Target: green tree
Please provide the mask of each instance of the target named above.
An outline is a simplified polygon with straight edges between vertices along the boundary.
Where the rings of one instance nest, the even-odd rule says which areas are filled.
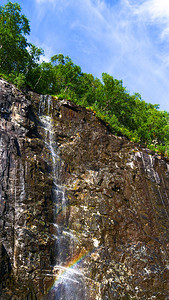
[[[31,87],[31,78],[35,70],[38,66],[40,57],[43,53],[43,50],[28,42],[26,37],[30,32],[29,22],[25,15],[21,14],[21,8],[19,4],[8,1],[8,2],[4,7],[0,5],[0,69],[1,73],[6,75],[8,79],[18,86],[20,88],[24,87],[27,83]]]
[[[25,16],[21,14],[21,9],[19,4],[8,1],[8,2],[4,7],[0,6],[0,67],[4,73],[9,73],[13,71],[20,72],[24,71],[25,67],[25,60],[26,62],[29,55],[27,49],[28,45],[29,45],[25,36],[30,33],[29,21]]]
[[[56,90],[57,91],[66,97],[73,98],[71,97],[76,98],[76,91],[78,84],[79,79],[81,76],[81,68],[73,63],[69,56],[64,57],[63,54],[58,54],[60,55],[56,55],[51,58],[51,65],[52,63],[55,78]]]

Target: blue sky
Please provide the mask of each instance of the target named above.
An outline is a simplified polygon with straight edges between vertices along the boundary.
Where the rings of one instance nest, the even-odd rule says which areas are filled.
[[[52,55],[60,53],[70,56],[74,63],[81,66],[83,72],[91,73],[96,77],[101,78],[102,72],[107,72],[115,78],[123,80],[124,86],[128,89],[130,93],[138,92],[146,102],[150,102],[154,104],[160,104],[160,109],[169,111],[169,4],[169,0],[24,0],[12,1],[10,2],[17,2],[21,5],[22,11],[30,21],[31,32],[29,40],[37,46],[42,47],[45,51],[45,60],[49,60]],[[1,5],[6,4],[8,0],[0,0]]]

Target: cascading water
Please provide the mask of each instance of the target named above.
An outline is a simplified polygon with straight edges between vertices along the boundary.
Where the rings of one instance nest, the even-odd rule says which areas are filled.
[[[77,264],[79,258],[75,257],[77,242],[76,238],[66,227],[68,219],[66,211],[67,204],[67,200],[64,186],[61,185],[60,179],[59,172],[61,165],[61,161],[58,154],[58,149],[54,134],[54,127],[52,123],[52,114],[51,103],[52,99],[51,96],[41,96],[39,107],[39,117],[43,127],[44,131],[44,141],[47,148],[49,152],[50,159],[50,163],[52,167],[53,191],[53,200],[55,207],[55,221],[53,225],[54,229],[53,237],[55,238],[55,263],[53,267],[53,272],[56,278],[55,282],[45,299],[56,300],[81,300],[86,299],[85,292],[85,288],[84,277],[81,271],[77,268]],[[48,274],[49,277],[53,274]]]

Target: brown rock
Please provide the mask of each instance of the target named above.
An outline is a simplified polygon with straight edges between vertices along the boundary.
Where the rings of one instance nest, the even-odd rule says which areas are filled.
[[[168,254],[169,236],[168,232],[169,202],[169,162],[164,158],[160,158],[155,154],[130,142],[124,137],[117,137],[90,111],[64,100],[61,101],[31,93],[27,97],[11,85],[0,79],[0,105],[1,109],[0,132],[0,178],[1,182],[0,191],[0,230],[1,254],[0,260],[1,276],[1,284],[0,299],[43,299],[57,299],[53,289],[48,292],[56,277],[54,270],[59,256],[67,267],[73,261],[80,260],[79,266],[85,279],[85,294],[83,285],[79,286],[78,298],[69,299],[169,299],[168,274]],[[60,192],[54,190],[53,166],[51,151],[45,142],[45,129],[39,116],[39,101],[43,101],[44,111],[48,114],[47,104],[50,100],[50,115],[52,115],[52,128],[53,142],[52,147],[58,155],[57,170],[57,181],[64,186],[66,198],[64,207],[61,203],[63,197]],[[61,254],[56,246],[56,236],[60,237]],[[57,229],[55,222],[61,229]]]

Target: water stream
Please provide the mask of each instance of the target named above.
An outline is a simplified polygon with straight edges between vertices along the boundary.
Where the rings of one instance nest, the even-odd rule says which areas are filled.
[[[75,257],[76,253],[77,239],[72,232],[67,229],[68,218],[66,209],[68,204],[65,188],[62,184],[60,178],[59,173],[61,165],[61,160],[58,154],[58,149],[57,142],[55,137],[52,114],[52,98],[49,96],[41,96],[39,107],[39,117],[43,127],[44,131],[44,141],[47,148],[49,152],[49,162],[52,167],[53,191],[53,201],[55,208],[55,221],[53,224],[54,232],[53,237],[55,240],[55,263],[53,267],[53,273],[56,274],[56,278],[55,282],[53,286],[49,292],[46,299],[55,300],[86,300],[85,292],[85,288],[84,277],[81,271],[77,266],[78,258]],[[48,276],[52,276],[52,274],[47,274]]]

